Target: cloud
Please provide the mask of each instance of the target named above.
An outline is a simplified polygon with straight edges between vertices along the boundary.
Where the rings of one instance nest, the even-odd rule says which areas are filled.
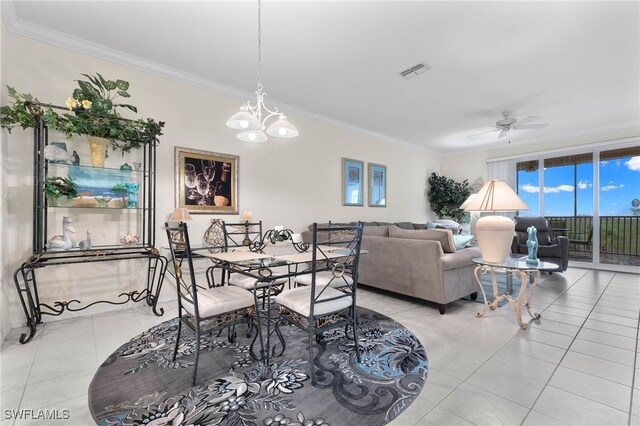
[[[601,191],[608,191],[623,188],[624,186],[624,184],[617,185],[613,184],[612,185],[608,185],[601,187]]]
[[[537,193],[539,192],[539,188],[540,187],[529,184],[524,184],[526,185],[521,185],[520,188],[521,189],[526,192],[533,193]]]
[[[578,189],[587,189],[588,187],[592,187],[592,183],[591,185],[587,180],[580,180],[577,185]]]
[[[574,191],[574,187],[571,185],[558,185],[560,186],[552,187],[544,187],[544,193],[553,193],[566,192],[570,192]]]
[[[640,156],[634,156],[629,160],[625,162],[625,164],[630,170],[635,171],[640,171]]]
[[[570,185],[560,185],[555,187],[544,187],[544,193],[553,193],[566,192],[570,192],[574,191],[574,187]],[[539,187],[530,184],[520,185],[520,189],[526,192],[533,193],[539,193]],[[585,183],[586,185],[586,180]]]
[[[601,167],[605,167],[608,163],[608,161],[604,160],[602,161],[600,161],[600,165]]]

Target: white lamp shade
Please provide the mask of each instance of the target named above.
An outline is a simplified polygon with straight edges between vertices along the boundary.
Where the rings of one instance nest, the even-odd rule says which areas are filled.
[[[298,136],[299,132],[296,127],[287,121],[286,117],[282,116],[274,122],[267,128],[266,133],[270,136],[281,138],[292,138]]]
[[[187,208],[175,208],[175,209],[170,218],[169,217],[169,221],[182,221],[180,222],[188,221],[192,220]]]
[[[241,110],[235,114],[227,121],[226,125],[231,128],[237,130],[259,130],[263,128],[263,126],[259,119],[256,116],[249,112],[244,110]]]
[[[244,209],[241,214],[240,219],[240,221],[251,221],[255,220],[255,218],[253,214],[251,209]]]
[[[478,194],[473,193],[469,195],[469,196],[463,203],[459,208],[459,209],[464,210],[471,202],[475,197]]]
[[[237,134],[236,137],[241,140],[246,142],[255,143],[259,143],[266,142],[268,138],[265,133],[261,130],[253,130],[249,131],[243,132]]]
[[[502,211],[502,212],[511,211],[528,210],[527,205],[523,202],[512,188],[503,180],[494,179],[486,183],[482,188],[463,210],[468,211],[487,211],[491,212]]]

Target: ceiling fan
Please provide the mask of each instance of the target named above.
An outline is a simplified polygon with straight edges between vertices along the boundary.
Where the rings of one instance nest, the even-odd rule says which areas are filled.
[[[472,137],[480,135],[500,131],[498,138],[502,138],[508,134],[510,130],[529,129],[540,129],[545,128],[549,125],[545,123],[528,124],[533,121],[540,120],[542,116],[529,116],[520,120],[510,117],[511,112],[509,111],[502,112],[503,118],[495,123],[496,129],[471,135],[467,137]]]

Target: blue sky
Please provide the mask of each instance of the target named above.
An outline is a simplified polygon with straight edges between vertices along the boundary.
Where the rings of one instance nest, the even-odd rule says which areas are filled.
[[[575,177],[573,165],[551,167],[544,170],[544,216],[573,216],[575,208],[578,216],[584,215],[592,216],[594,212],[593,205],[593,163],[575,165]],[[600,162],[600,215],[618,215],[622,216],[631,215],[631,200],[640,198],[640,156],[635,156]],[[540,190],[539,188],[538,171],[530,172],[519,171],[518,176],[518,193],[525,203],[529,206],[530,210],[519,214],[527,216],[535,216],[540,215],[538,198]],[[577,197],[577,205],[574,205],[574,193]]]

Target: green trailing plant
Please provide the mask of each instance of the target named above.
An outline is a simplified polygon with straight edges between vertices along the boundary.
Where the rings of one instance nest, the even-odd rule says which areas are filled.
[[[77,185],[72,177],[65,177],[53,176],[47,178],[44,183],[43,191],[46,196],[50,196],[54,198],[58,198],[66,196],[70,198],[74,198],[78,196]]]
[[[113,150],[121,150],[123,154],[133,149],[137,149],[150,140],[156,140],[161,135],[165,123],[150,118],[133,120],[120,117],[119,110],[123,108],[137,113],[137,108],[133,105],[114,102],[119,98],[129,98],[129,82],[122,80],[106,80],[97,72],[95,76],[82,74],[88,80],[77,80],[78,86],[65,103],[67,110],[73,112],[57,112],[65,108],[42,103],[32,95],[17,92],[14,88],[7,86],[11,104],[0,108],[0,126],[10,131],[15,127],[28,128],[34,126],[34,116],[41,116],[47,128],[63,132],[69,140],[73,135],[85,135],[101,137],[108,139]]]
[[[466,221],[465,211],[458,209],[468,197],[471,191],[467,179],[460,183],[446,177],[433,172],[428,179],[428,198],[432,209],[439,219],[449,217],[454,220],[461,223]]]

